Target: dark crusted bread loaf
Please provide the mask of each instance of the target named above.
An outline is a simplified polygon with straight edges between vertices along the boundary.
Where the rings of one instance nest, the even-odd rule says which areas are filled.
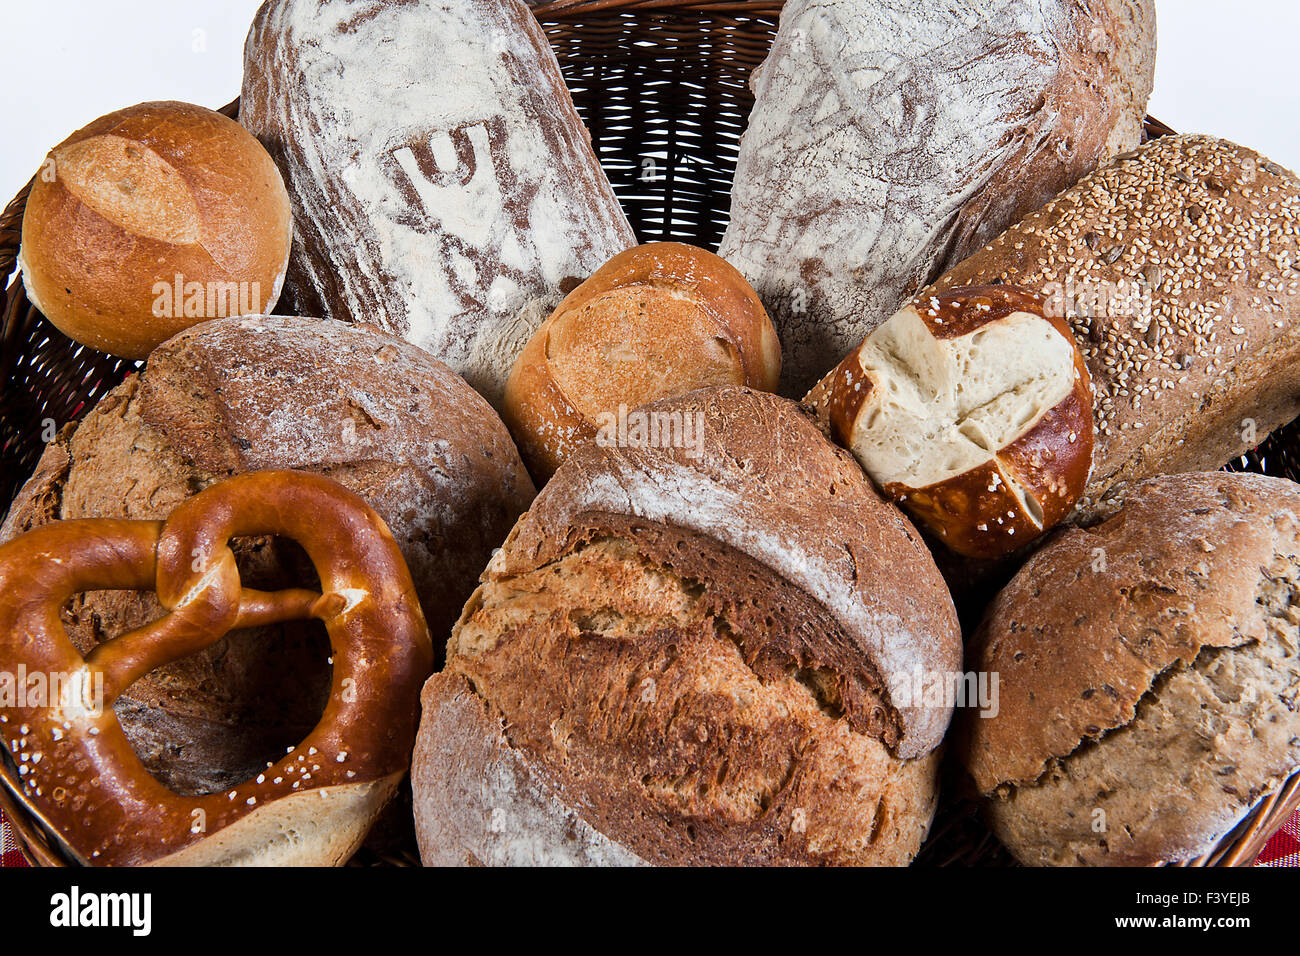
[[[421,855],[427,864],[600,863],[907,863],[921,843],[934,810],[938,746],[948,723],[951,705],[908,706],[891,696],[894,683],[916,672],[953,672],[961,665],[960,635],[951,601],[923,544],[901,513],[878,497],[852,458],[826,441],[795,403],[739,387],[719,387],[644,406],[647,413],[691,422],[697,439],[685,447],[580,447],[558,471],[493,559],[452,634],[446,668],[427,683],[412,778]]]
[[[285,293],[299,312],[379,325],[429,350],[497,405],[513,362],[545,317],[567,292],[636,239],[591,148],[546,37],[527,7],[516,0],[445,0],[436,4],[379,0],[270,0],[261,7],[248,36],[239,120],[265,145],[282,171],[293,206],[295,234]]]
[[[1275,791],[1300,763],[1300,487],[1283,479],[1243,474],[1199,473],[1150,479],[1129,489],[1121,508],[1091,528],[1071,528],[1043,547],[994,601],[972,647],[973,667],[1000,674],[999,714],[965,720],[962,756],[987,806],[996,833],[1021,861],[1032,864],[1142,864],[1189,859],[1210,850],[1264,794]]]
[[[0,534],[5,539],[51,520],[82,517],[165,518],[176,504],[222,477],[263,468],[292,468],[325,474],[361,496],[386,520],[407,562],[439,650],[488,556],[532,498],[533,488],[507,432],[488,404],[451,371],[416,347],[377,330],[312,319],[264,316],[218,320],[187,330],[156,349],[143,372],[112,391],[74,428],[65,429],[46,450],[34,475],[19,493]],[[160,669],[133,684],[117,708],[129,737],[151,771],[182,792],[208,792],[246,778],[312,729],[327,696],[329,671],[324,633],[305,621],[266,630],[236,632],[206,651]],[[162,613],[152,593],[96,592],[76,598],[64,617],[71,636],[82,652]],[[290,542],[264,538],[236,542],[244,585],[268,590],[314,583],[304,554]]]
[[[784,350],[782,392],[798,398],[909,296],[1097,165],[1138,144],[1154,69],[1155,15],[1152,0],[986,0],[978,5],[959,0],[791,0],[784,5],[772,51],[750,81],[757,99],[740,147],[729,225],[719,251],[754,285],[776,325]]]

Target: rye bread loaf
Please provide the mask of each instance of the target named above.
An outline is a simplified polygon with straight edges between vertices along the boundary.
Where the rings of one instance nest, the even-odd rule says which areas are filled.
[[[285,290],[297,312],[377,325],[429,350],[497,405],[512,363],[543,319],[563,295],[636,239],[590,147],[546,37],[527,8],[516,0],[449,0],[437,4],[373,0],[269,0],[259,11],[247,39],[240,121],[261,140],[281,168],[292,203],[296,235]]]
[[[892,697],[893,683],[914,673],[958,670],[962,649],[954,609],[929,555],[902,514],[878,497],[851,458],[825,440],[797,405],[768,394],[731,386],[704,389],[644,406],[647,413],[699,417],[699,440],[692,448],[581,446],[566,460],[493,559],[452,634],[446,668],[426,684],[412,779],[422,859],[428,864],[598,863],[714,864],[805,863],[905,863],[916,853],[934,812],[938,752],[951,707],[908,705]]]
[[[1038,551],[993,603],[971,649],[973,667],[1001,675],[997,717],[965,719],[960,751],[999,837],[1022,862],[1041,865],[1113,864],[1134,865],[1190,859],[1210,850],[1263,795],[1274,792],[1300,763],[1300,487],[1283,479],[1244,474],[1196,473],[1150,479],[1129,489],[1118,512],[1110,499],[1100,524],[1068,529]]]
[[[1047,296],[1050,308],[1067,319],[1085,355],[1094,390],[1094,467],[1080,507],[1085,511],[1113,484],[1162,474],[1218,468],[1264,440],[1270,431],[1300,415],[1300,183],[1295,175],[1246,148],[1210,136],[1162,136],[1092,174],[945,274],[934,290],[996,282],[1014,283]]]
[[[750,82],[757,99],[741,144],[732,197],[731,221],[719,250],[758,290],[785,346],[782,393],[800,397],[871,330],[923,286],[1097,165],[1138,144],[1153,74],[1155,21],[1151,0],[998,0],[974,6],[953,0],[924,4],[898,0],[793,0],[785,4],[773,48]]]
[[[112,391],[77,425],[60,432],[15,500],[0,535],[4,540],[51,520],[82,517],[165,518],[179,502],[225,476],[266,468],[292,468],[326,475],[364,498],[388,524],[411,571],[438,652],[485,562],[531,499],[534,490],[506,430],[488,404],[451,371],[419,349],[384,332],[325,320],[260,316],[218,320],[191,328],[154,350],[145,369]],[[116,708],[136,752],[166,785],[185,793],[216,791],[249,777],[315,725],[329,692],[329,670],[324,632],[313,622],[295,622],[271,628],[235,632],[204,652],[163,667],[134,683]],[[96,592],[76,597],[64,615],[69,634],[83,653],[124,631],[159,618],[161,609],[152,593]],[[244,586],[268,590],[315,584],[306,556],[293,542],[258,537],[234,542]]]

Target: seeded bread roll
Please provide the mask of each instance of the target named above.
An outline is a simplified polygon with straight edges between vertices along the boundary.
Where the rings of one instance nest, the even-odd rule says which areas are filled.
[[[1106,519],[1091,527],[1070,529],[1039,550],[993,603],[971,649],[976,668],[1000,675],[999,708],[995,718],[968,717],[959,751],[989,811],[996,834],[1022,862],[1038,865],[1138,865],[1195,858],[1215,846],[1263,795],[1274,792],[1300,764],[1300,487],[1283,479],[1244,474],[1200,473],[1155,478],[1135,485],[1122,503],[1107,501]]]
[[[408,565],[439,652],[484,563],[531,499],[534,490],[507,432],[488,404],[451,371],[416,347],[379,331],[326,320],[259,316],[215,321],[191,328],[156,349],[144,370],[109,393],[75,428],[65,429],[45,451],[34,475],[19,493],[0,533],[4,539],[59,518],[98,517],[164,519],[179,502],[224,476],[267,468],[291,468],[326,475],[362,497],[388,524]],[[311,621],[233,633],[204,652],[164,667],[133,683],[115,707],[130,741],[151,772],[182,794],[220,791],[257,773],[315,726],[328,695],[330,669],[323,634]],[[82,653],[130,628],[158,619],[162,611],[152,593],[97,592],[76,597],[64,617],[69,634]],[[305,554],[291,542],[261,537],[234,542],[243,584],[263,590],[315,585]]]
[[[1092,398],[1084,359],[1063,320],[1046,314],[1043,298],[1006,284],[957,289],[910,303],[866,337],[829,377],[828,413],[833,437],[853,454],[885,494],[898,502],[954,552],[978,558],[995,558],[1021,548],[1063,519],[1072,509],[1087,480],[1093,451]]]
[[[782,393],[800,397],[868,333],[923,286],[1099,164],[1138,144],[1153,76],[1156,19],[1152,0],[987,0],[976,7],[956,0],[791,0],[784,5],[772,49],[750,82],[757,99],[740,146],[728,228],[719,251],[753,283],[776,325],[785,350]]]
[[[616,440],[620,427],[626,433],[629,409],[709,385],[746,385],[770,392],[776,388],[780,367],[780,346],[771,323],[753,289],[728,262],[703,249],[680,243],[661,242],[637,246],[614,257],[564,299],[529,342],[512,367],[502,413],[534,478],[544,482],[575,447],[592,440]]]
[[[1092,379],[1097,432],[1092,476],[1083,499],[1085,509],[1113,485],[1158,474],[1218,468],[1264,440],[1270,431],[1300,415],[1300,181],[1293,174],[1246,148],[1205,136],[1165,136],[1094,173],[943,276],[934,290],[994,282],[1014,283],[1044,293],[1052,312],[1066,317],[1083,351]]]
[[[649,411],[701,417],[701,441],[694,449],[582,446],[562,465],[488,567],[448,644],[448,666],[426,684],[412,780],[422,859],[428,864],[608,863],[707,864],[903,864],[916,853],[934,811],[938,745],[949,721],[949,707],[896,699],[892,690],[917,672],[952,672],[960,667],[961,643],[952,604],[928,553],[902,514],[879,498],[850,457],[824,440],[797,405],[764,393],[724,386],[650,404]]]
[[[387,0],[269,0],[260,8],[246,41],[240,121],[262,141],[281,168],[292,200],[296,240],[285,291],[298,312],[378,325],[426,349],[457,372],[498,408],[512,363],[544,318],[568,291],[636,240],[576,113],[549,42],[528,8],[517,0],[445,0],[436,4]]]
[[[141,360],[156,346],[179,331],[206,319],[273,311],[280,294],[290,253],[292,230],[288,194],[275,164],[262,146],[236,122],[211,110],[182,102],[149,102],[107,114],[69,136],[52,150],[35,178],[26,204],[18,263],[29,300],[67,336],[93,349]]]

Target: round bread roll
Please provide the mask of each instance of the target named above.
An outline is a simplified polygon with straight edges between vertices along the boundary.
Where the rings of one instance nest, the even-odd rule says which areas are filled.
[[[412,775],[417,831],[425,864],[905,864],[915,854],[930,825],[936,798],[937,749],[950,719],[950,703],[904,700],[894,693],[918,672],[945,674],[961,667],[961,639],[952,603],[925,545],[901,513],[880,498],[852,459],[823,438],[798,404],[737,386],[718,387],[650,404],[653,413],[697,417],[701,439],[695,448],[603,447],[593,443],[573,451],[495,556],[448,642],[448,666],[426,684]]]
[[[628,409],[710,385],[746,385],[767,391],[775,389],[780,374],[780,344],[760,300],[742,276],[726,261],[703,249],[677,242],[644,244],[616,255],[565,298],[529,341],[515,363],[506,386],[503,414],[535,479],[546,480],[575,447],[592,440],[615,441]]]
[[[834,438],[851,450],[876,483],[956,553],[990,559],[1020,548],[1065,517],[1081,494],[1089,476],[1093,443],[1090,381],[1083,357],[1062,318],[1049,314],[1041,297],[1006,285],[958,289],[911,302],[864,339],[830,376],[827,410]]]
[[[1211,850],[1263,796],[1275,791],[1300,765],[1300,487],[1283,479],[1246,474],[1197,473],[1149,479],[1130,489],[1122,506],[1093,527],[1073,527],[1040,549],[996,599],[975,639],[972,657],[979,669],[1000,675],[997,716],[966,719],[962,755],[1000,839],[1023,863],[1041,865],[1138,865],[1191,859]]]
[[[217,320],[186,331],[156,349],[144,370],[109,393],[76,427],[65,429],[47,448],[34,474],[18,495],[0,534],[4,540],[55,519],[90,517],[165,519],[179,503],[224,476],[268,468],[288,468],[327,475],[366,501],[388,525],[411,572],[438,654],[483,565],[531,500],[534,489],[503,425],[490,406],[461,379],[418,347],[377,330],[328,320],[259,316]],[[132,684],[115,706],[130,742],[151,773],[180,794],[215,792],[247,779],[301,740],[317,722],[328,696],[330,669],[324,631],[314,621],[235,631],[205,651],[158,669]],[[83,653],[125,631],[157,619],[162,610],[152,593],[117,591],[79,595],[64,612],[68,634]],[[279,538],[238,538],[233,547],[244,586],[264,590],[317,586],[310,565],[300,547]]]
[[[78,130],[51,151],[33,183],[24,214],[19,263],[29,300],[61,331],[84,346],[136,360],[176,333],[206,319],[272,311],[279,297],[288,262],[292,233],[289,197],[275,163],[255,138],[236,122],[211,110],[180,102],[149,102],[111,113]]]

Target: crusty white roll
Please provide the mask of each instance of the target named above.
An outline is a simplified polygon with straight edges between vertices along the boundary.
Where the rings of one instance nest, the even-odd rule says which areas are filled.
[[[973,557],[997,557],[1025,545],[1066,516],[1083,491],[1090,473],[1093,438],[1090,381],[1083,357],[1062,318],[1051,315],[1043,298],[1008,285],[961,288],[911,302],[868,336],[829,377],[828,417],[836,440],[848,447],[884,492],[899,502],[953,551]]]
[[[1153,75],[1156,19],[1152,0],[933,0],[791,0],[784,5],[772,50],[751,81],[756,100],[740,147],[728,229],[718,250],[752,282],[776,323],[785,351],[782,392],[796,398],[920,288],[1096,166],[1139,143]]]
[[[76,342],[122,357],[140,359],[170,336],[207,319],[271,312],[279,297],[289,258],[292,233],[288,194],[274,162],[254,137],[231,119],[205,108],[178,102],[149,102],[111,113],[72,134],[51,151],[34,181],[24,214],[19,264],[29,299],[54,325]]]
[[[535,480],[546,480],[575,446],[605,435],[616,440],[628,409],[710,385],[746,385],[766,391],[775,390],[780,370],[780,346],[773,327],[755,292],[733,266],[706,250],[686,244],[663,242],[637,246],[614,257],[561,302],[521,352],[507,382],[503,415]]]

